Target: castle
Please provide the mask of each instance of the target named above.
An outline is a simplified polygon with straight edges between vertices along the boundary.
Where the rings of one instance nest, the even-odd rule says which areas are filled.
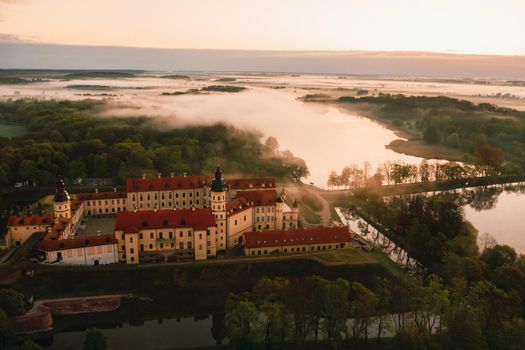
[[[287,203],[284,191],[277,192],[275,178],[223,179],[218,165],[214,177],[200,176],[171,176],[151,178],[128,178],[126,191],[79,193],[73,199],[67,192],[62,180],[58,180],[54,198],[53,214],[12,215],[9,219],[6,243],[9,248],[20,245],[35,233],[46,232],[43,238],[39,243],[39,248],[45,253],[47,262],[59,262],[69,264],[100,264],[120,261],[132,264],[160,255],[203,260],[242,244],[244,233],[298,229],[299,211],[297,203]],[[77,236],[78,229],[86,216],[116,215],[114,232],[90,237]]]

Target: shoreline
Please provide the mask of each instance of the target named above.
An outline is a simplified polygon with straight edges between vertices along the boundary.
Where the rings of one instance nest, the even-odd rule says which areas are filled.
[[[403,128],[394,125],[374,116],[371,112],[358,108],[352,108],[346,104],[330,101],[327,104],[345,113],[350,112],[357,113],[361,116],[366,118],[393,132],[398,138],[385,145],[385,148],[389,149],[397,153],[427,159],[436,159],[452,161],[465,161],[465,154],[452,148],[442,145],[433,145],[424,143],[420,136]],[[326,103],[321,101],[318,103]]]

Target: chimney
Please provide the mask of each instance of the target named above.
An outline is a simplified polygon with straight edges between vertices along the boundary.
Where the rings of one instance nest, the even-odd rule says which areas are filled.
[[[98,193],[99,192],[98,188],[95,188],[95,193]]]
[[[187,175],[187,173],[185,171],[183,175],[185,178]]]
[[[135,207],[133,210],[133,213],[137,214],[135,213],[137,213],[137,209]]]
[[[146,178],[146,174],[144,172],[142,175],[142,179],[145,179]]]
[[[161,178],[161,173],[160,172],[157,174],[158,178]]]
[[[192,209],[190,210],[195,211],[195,206],[192,206]]]
[[[174,173],[172,171],[170,174],[170,177],[174,178],[172,177],[174,177]]]
[[[113,192],[117,192],[117,188],[115,186],[113,189]]]

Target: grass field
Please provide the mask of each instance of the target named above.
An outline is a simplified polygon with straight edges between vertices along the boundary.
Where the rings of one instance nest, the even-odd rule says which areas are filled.
[[[321,211],[323,208],[321,201],[316,197],[312,194],[305,191],[303,192],[302,192],[299,198],[299,201],[310,208],[311,210],[316,211]]]
[[[21,125],[8,123],[4,123],[0,122],[0,137],[11,138],[18,137],[16,136],[21,136],[27,133],[27,130],[25,126]]]

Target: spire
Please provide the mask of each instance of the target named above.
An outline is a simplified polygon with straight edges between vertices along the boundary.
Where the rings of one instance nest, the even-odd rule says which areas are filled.
[[[295,199],[293,204],[293,208],[298,208],[298,204],[297,199]]]
[[[59,177],[56,184],[56,188],[54,196],[54,199],[55,203],[60,202],[68,201],[69,200],[69,196],[67,190],[66,192],[65,185],[63,179]]]
[[[224,190],[224,188],[222,180],[222,173],[218,164],[216,170],[214,179],[212,182],[211,186],[211,190],[214,192],[223,192]]]

